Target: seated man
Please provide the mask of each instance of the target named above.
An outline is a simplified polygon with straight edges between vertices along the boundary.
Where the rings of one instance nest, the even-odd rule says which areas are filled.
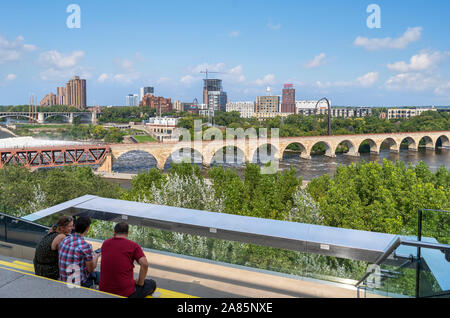
[[[128,239],[129,226],[124,221],[115,225],[113,238],[104,241],[101,249],[102,259],[101,263],[100,282],[99,289],[102,291],[132,298],[144,298],[149,295],[152,295],[156,288],[156,284],[154,280],[146,279],[148,268],[148,261],[141,247],[136,243]],[[134,260],[140,265],[139,278],[134,281]]]
[[[91,245],[84,238],[90,228],[91,220],[89,217],[79,217],[75,222],[75,229],[73,234],[67,237],[60,243],[59,250],[59,262],[60,280],[64,282],[73,283],[85,287],[90,288],[99,283],[99,273],[94,271],[97,266],[99,254],[94,252]]]

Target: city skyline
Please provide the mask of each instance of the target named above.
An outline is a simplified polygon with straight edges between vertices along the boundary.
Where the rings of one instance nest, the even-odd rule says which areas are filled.
[[[156,87],[159,96],[187,102],[202,98],[203,70],[222,73],[212,77],[222,79],[229,101],[255,100],[257,96],[265,95],[266,86],[272,87],[273,94],[280,95],[284,83],[294,83],[297,100],[311,100],[329,97],[337,105],[399,106],[404,105],[450,105],[450,42],[445,40],[450,27],[446,14],[450,9],[450,3],[437,3],[397,1],[393,3],[382,1],[375,2],[380,8],[381,28],[370,29],[367,25],[369,0],[351,4],[328,1],[310,2],[286,1],[281,4],[270,1],[247,1],[211,2],[208,8],[204,7],[205,1],[174,1],[167,3],[132,1],[120,3],[77,1],[81,11],[81,29],[69,29],[66,25],[68,3],[17,1],[0,5],[0,105],[26,104],[31,92],[42,98],[56,87],[76,75],[87,79],[87,105],[119,105],[124,103],[124,96],[146,86]],[[219,16],[205,14],[214,8],[223,12]],[[132,18],[132,24],[116,23]],[[137,6],[141,8],[138,12],[131,9]],[[148,18],[150,12],[157,13]],[[107,5],[108,11],[102,10]]]

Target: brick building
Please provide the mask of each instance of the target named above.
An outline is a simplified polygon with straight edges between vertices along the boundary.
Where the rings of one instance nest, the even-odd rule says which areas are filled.
[[[145,95],[140,103],[140,106],[147,106],[151,108],[155,108],[157,112],[158,113],[171,112],[173,108],[172,103],[170,98],[165,99],[167,98],[156,96],[154,96],[150,94],[146,94],[148,95]]]

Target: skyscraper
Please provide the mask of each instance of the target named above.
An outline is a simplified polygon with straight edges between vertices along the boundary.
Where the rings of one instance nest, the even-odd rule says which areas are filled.
[[[132,107],[139,106],[139,96],[136,94],[130,94],[126,96],[126,106]]]
[[[87,107],[86,100],[86,79],[81,79],[77,76],[74,76],[66,85],[65,91],[66,93],[66,102],[68,106],[72,106],[80,109],[84,109]]]
[[[205,79],[203,89],[203,103],[208,105],[208,109],[226,111],[227,97],[226,92],[223,92],[222,84],[222,80],[218,79]]]
[[[295,89],[294,89],[292,84],[285,84],[283,89],[282,92],[281,113],[289,113],[294,114],[296,109],[295,96]]]
[[[66,92],[66,91],[65,87],[57,87],[57,105],[67,105]]]
[[[140,101],[141,103],[145,95],[149,94],[152,95],[154,94],[154,87],[144,87],[140,88]]]

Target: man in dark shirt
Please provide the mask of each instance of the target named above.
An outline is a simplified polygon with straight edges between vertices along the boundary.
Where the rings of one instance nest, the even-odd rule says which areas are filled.
[[[100,271],[100,280],[99,289],[102,291],[132,298],[144,298],[149,295],[153,294],[156,289],[156,284],[154,280],[146,279],[148,268],[148,261],[141,247],[136,243],[128,239],[129,226],[124,221],[115,225],[113,238],[104,241],[101,250],[102,257]],[[140,270],[138,279],[134,281],[134,260],[140,265]]]

